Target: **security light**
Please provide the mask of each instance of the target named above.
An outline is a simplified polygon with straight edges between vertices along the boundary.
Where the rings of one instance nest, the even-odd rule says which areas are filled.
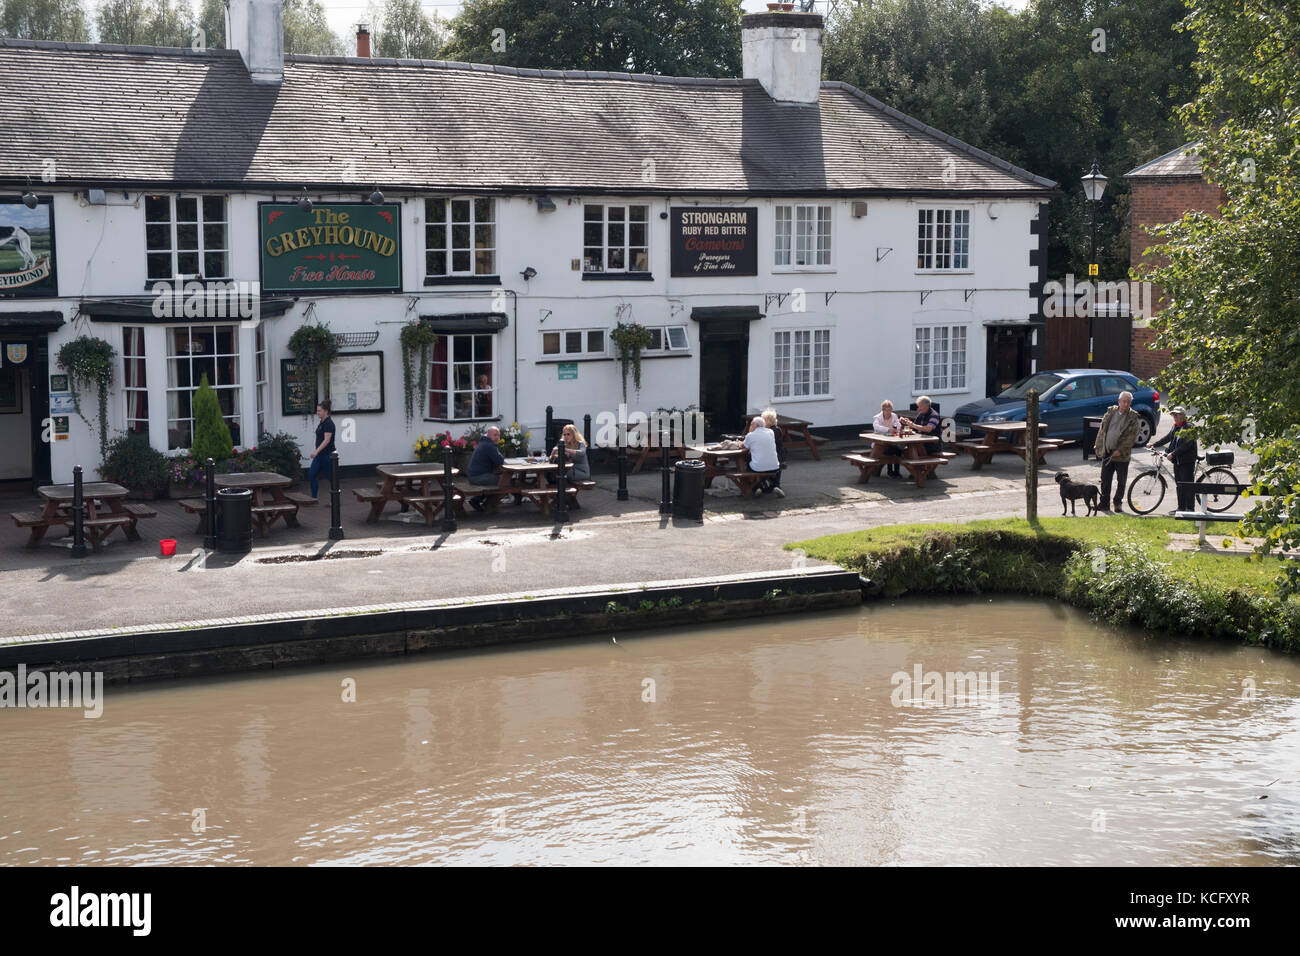
[[[549,213],[556,211],[556,205],[550,197],[546,195],[538,195],[535,200],[538,213]]]
[[[525,268],[520,274],[526,281],[530,280],[538,274],[536,270],[530,266]]]
[[[374,205],[379,205],[384,203],[385,199],[384,195],[377,185],[368,198],[370,203]]]
[[[305,213],[310,213],[314,206],[313,202],[307,193],[305,186],[304,186],[297,201],[298,208]]]

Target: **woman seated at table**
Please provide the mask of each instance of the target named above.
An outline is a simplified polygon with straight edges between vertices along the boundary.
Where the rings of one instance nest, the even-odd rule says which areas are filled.
[[[748,470],[763,475],[754,492],[755,496],[767,491],[776,490],[772,484],[774,477],[779,477],[780,467],[773,430],[767,428],[762,416],[755,416],[750,423],[749,429],[743,440],[743,444],[748,453],[749,460],[747,464]],[[779,496],[784,497],[783,491]]]
[[[576,480],[589,480],[591,475],[585,440],[574,424],[567,424],[562,428],[561,439],[565,446],[565,460],[573,466],[569,476]],[[550,452],[550,462],[558,462],[559,449],[558,445]],[[547,484],[555,484],[557,480],[555,473],[546,473]]]
[[[899,436],[902,429],[902,421],[894,412],[894,407],[891,401],[887,399],[881,402],[881,411],[873,418],[873,432],[879,434]],[[883,449],[886,455],[896,458],[901,458],[904,454],[902,448],[892,445],[888,445]],[[893,478],[901,478],[898,462],[890,461],[887,470],[887,476]]]
[[[903,417],[901,421],[905,427],[910,427],[919,433],[934,436],[936,441],[927,443],[923,446],[926,456],[938,456],[942,451],[942,420],[938,412],[934,409],[930,397],[922,395],[917,400],[917,412],[914,418]]]

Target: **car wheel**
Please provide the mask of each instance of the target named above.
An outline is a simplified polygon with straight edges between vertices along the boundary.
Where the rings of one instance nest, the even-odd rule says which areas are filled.
[[[1146,415],[1139,415],[1139,424],[1135,441],[1135,447],[1141,447],[1146,445],[1151,439],[1154,429],[1153,423]]]

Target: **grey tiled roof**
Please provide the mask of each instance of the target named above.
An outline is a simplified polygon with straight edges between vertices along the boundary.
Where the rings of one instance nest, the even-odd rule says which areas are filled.
[[[1199,177],[1202,172],[1201,162],[1197,149],[1197,143],[1188,143],[1137,167],[1125,174],[1125,178],[1190,177]]]
[[[0,40],[0,85],[7,103],[0,113],[0,180],[38,179],[44,159],[53,158],[64,184],[263,186],[379,185],[386,189],[443,189],[613,191],[652,193],[917,193],[939,195],[1046,195],[1056,184],[974,149],[886,106],[845,83],[823,83],[819,109],[775,105],[755,80],[682,78],[524,69],[442,62],[297,56],[287,58],[283,85],[253,85],[237,52]]]

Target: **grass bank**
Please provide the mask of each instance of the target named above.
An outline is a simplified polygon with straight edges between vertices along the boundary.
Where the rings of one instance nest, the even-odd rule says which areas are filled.
[[[1192,636],[1224,638],[1293,651],[1300,650],[1300,600],[1278,598],[1272,587],[1282,559],[1251,560],[1244,556],[1167,552],[1168,532],[1185,533],[1195,525],[1173,520],[1116,515],[1102,519],[1046,518],[1032,524],[1024,519],[999,519],[956,524],[920,524],[887,526],[791,543],[787,547],[859,572],[874,582],[881,596],[893,597],[911,593],[1006,593],[1056,597],[1086,609],[1103,620]]]

